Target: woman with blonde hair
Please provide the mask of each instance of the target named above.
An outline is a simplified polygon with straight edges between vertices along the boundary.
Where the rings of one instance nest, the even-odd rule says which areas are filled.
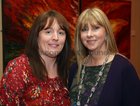
[[[87,9],[81,13],[78,19],[75,36],[75,53],[76,51],[77,64],[73,64],[72,67],[76,67],[69,71],[73,74],[69,74],[71,75],[69,76],[74,75],[72,80],[72,84],[70,88],[70,94],[72,105],[73,106],[139,106],[138,97],[140,94],[140,90],[139,79],[133,66],[128,59],[124,56],[118,53],[118,51],[111,26],[109,20],[106,15],[101,9],[97,8],[93,8],[91,9]]]

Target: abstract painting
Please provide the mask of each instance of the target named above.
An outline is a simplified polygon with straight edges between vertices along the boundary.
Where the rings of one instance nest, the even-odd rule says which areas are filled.
[[[89,7],[91,8],[95,6],[100,7],[107,15],[111,22],[112,27],[115,35],[115,37],[119,51],[127,57],[129,58],[130,56],[130,32],[131,2],[129,1],[125,1],[105,0],[56,0],[2,0],[2,17],[3,37],[3,50],[4,58],[3,60],[4,68],[10,60],[17,56],[24,51],[24,47],[29,33],[30,28],[35,18],[40,14],[45,11],[52,9],[56,10],[64,15],[67,19],[69,23],[71,32],[72,44],[72,48],[74,48],[74,43],[73,45],[74,38],[74,34],[76,22],[79,15],[83,10]]]
[[[8,61],[19,55],[19,54],[23,52],[26,40],[29,33],[29,30],[35,18],[40,14],[45,11],[52,9],[56,10],[64,15],[67,19],[70,25],[72,40],[74,36],[75,35],[73,35],[75,27],[76,20],[78,16],[79,13],[78,12],[79,7],[78,0],[3,0],[2,3],[3,25],[3,43],[4,47],[3,51],[4,57],[4,67],[6,66]]]

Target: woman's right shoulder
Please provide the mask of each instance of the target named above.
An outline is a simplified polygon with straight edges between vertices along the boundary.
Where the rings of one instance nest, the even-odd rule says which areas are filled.
[[[8,62],[7,66],[6,67],[0,82],[0,93],[2,92],[5,97],[7,97],[7,94],[13,95],[16,94],[16,95],[21,93],[24,89],[26,84],[30,82],[29,76],[29,72],[30,68],[28,64],[27,56],[25,55],[21,55]]]
[[[17,67],[23,65],[29,64],[28,57],[24,54],[19,55],[18,57],[16,57],[8,62],[8,63],[6,67]]]
[[[78,68],[78,66],[76,62],[72,64],[69,71],[69,78],[73,79],[77,72]]]
[[[78,67],[78,65],[75,61],[74,63],[72,63],[70,67],[70,71],[73,70],[74,71],[75,70],[76,71]]]
[[[69,72],[68,84],[68,88],[69,90],[71,86],[75,75],[76,75],[78,67],[77,63],[75,62],[71,64]]]
[[[4,75],[3,73],[4,77],[11,76],[20,76],[24,74],[22,73],[28,73],[25,71],[29,71],[30,70],[30,66],[29,63],[28,58],[25,54],[21,54],[21,55],[17,57],[12,60],[9,61],[4,71]]]

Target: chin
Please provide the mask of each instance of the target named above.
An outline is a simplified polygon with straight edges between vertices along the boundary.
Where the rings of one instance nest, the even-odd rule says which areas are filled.
[[[56,51],[47,51],[45,54],[49,57],[50,57],[54,58],[58,56],[60,52]]]

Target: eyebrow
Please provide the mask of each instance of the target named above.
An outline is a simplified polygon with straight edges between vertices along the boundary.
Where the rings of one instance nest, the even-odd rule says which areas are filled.
[[[52,27],[47,27],[42,30],[46,30]]]
[[[46,30],[50,28],[51,29],[53,28],[51,27],[47,27],[42,30]],[[65,30],[60,27],[58,30],[62,30],[65,31]]]

